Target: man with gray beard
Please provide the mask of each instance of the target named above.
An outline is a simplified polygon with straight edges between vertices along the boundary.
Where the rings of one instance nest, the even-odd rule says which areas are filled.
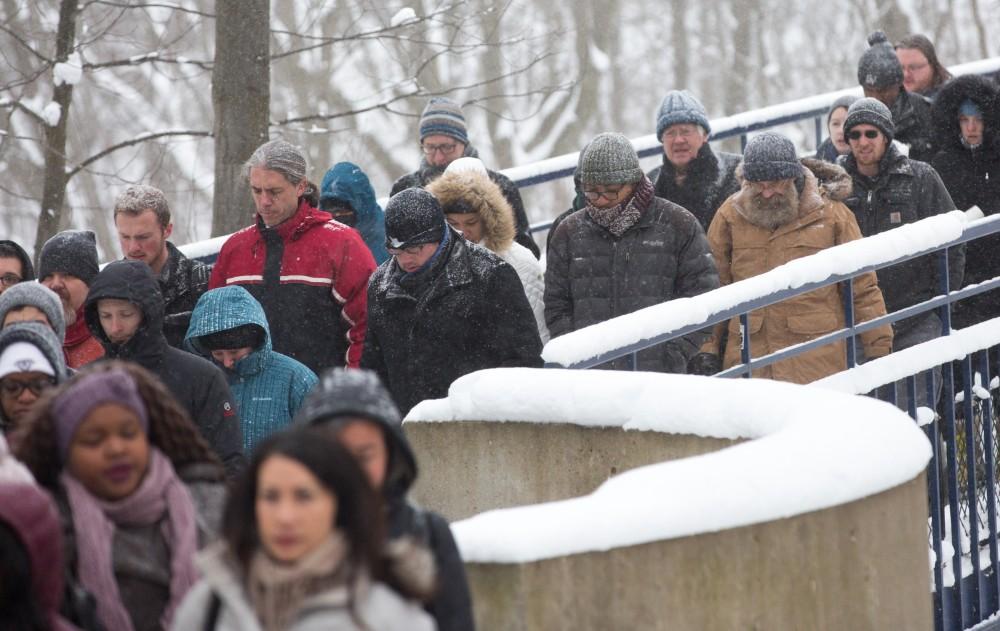
[[[785,263],[862,237],[853,213],[840,201],[851,194],[852,180],[841,167],[813,159],[798,160],[793,143],[781,134],[766,132],[749,141],[736,175],[741,179],[741,189],[726,200],[713,218],[707,236],[723,285],[765,273]],[[829,285],[749,313],[751,357],[759,357],[825,335],[845,326],[844,310],[839,285]],[[841,340],[754,371],[753,376],[806,384],[846,368],[845,344]],[[689,372],[711,374],[740,363],[741,333],[738,317],[728,322],[728,343],[723,344],[727,324],[721,322],[689,365]],[[866,321],[885,314],[885,304],[874,273],[866,273],[854,279],[854,305],[856,321]],[[866,358],[882,357],[892,350],[892,328],[887,325],[861,335]]]

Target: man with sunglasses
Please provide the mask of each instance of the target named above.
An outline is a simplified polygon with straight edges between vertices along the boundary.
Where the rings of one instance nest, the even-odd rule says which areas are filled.
[[[376,371],[404,415],[421,400],[445,397],[453,380],[478,370],[501,367],[541,367],[541,342],[535,319],[516,270],[487,249],[468,242],[446,222],[442,205],[428,190],[411,187],[390,198],[385,210],[386,245],[392,259],[375,270],[368,287],[368,328],[360,367]]]
[[[634,147],[624,135],[604,132],[593,139],[582,152],[577,169],[586,202],[585,207],[566,218],[556,229],[549,244],[545,277],[545,320],[553,338],[620,315],[677,298],[693,296],[718,287],[720,279],[703,230],[695,216],[676,204],[655,196],[653,184],[643,173]],[[689,359],[696,353],[706,334],[700,331],[638,353],[638,370],[684,373]],[[628,369],[627,359],[619,359],[605,366],[614,369]]]
[[[462,157],[479,157],[478,152],[469,142],[464,114],[458,103],[445,97],[430,98],[421,116],[419,126],[420,146],[424,157],[418,170],[398,178],[390,190],[390,197],[408,188],[425,186],[442,174],[451,162]],[[489,170],[489,176],[498,185],[514,211],[516,230],[515,240],[532,251],[536,258],[540,256],[540,250],[530,235],[528,218],[518,188],[509,178],[498,172]]]
[[[68,376],[60,342],[50,327],[38,322],[18,322],[4,328],[0,333],[0,426],[4,434],[8,434],[27,418],[39,397],[47,390],[64,381]]]
[[[843,202],[851,209],[864,236],[870,236],[956,208],[938,173],[929,164],[904,156],[893,143],[895,127],[891,112],[880,100],[865,97],[851,105],[844,123],[844,131],[852,152],[840,158],[840,163],[852,178],[854,192]],[[887,312],[893,312],[941,294],[937,258],[925,256],[878,270],[878,283],[883,293]],[[940,336],[941,322],[935,310],[894,324],[893,350],[901,350]],[[960,288],[964,269],[964,247],[949,248],[949,281],[951,290]],[[925,380],[920,379],[918,385],[921,389],[919,406],[933,404],[926,392]]]

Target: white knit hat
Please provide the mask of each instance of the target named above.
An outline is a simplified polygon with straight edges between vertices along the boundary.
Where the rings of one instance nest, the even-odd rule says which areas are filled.
[[[27,372],[38,372],[55,377],[55,372],[51,364],[37,347],[27,342],[14,342],[0,353],[0,379],[14,373]]]

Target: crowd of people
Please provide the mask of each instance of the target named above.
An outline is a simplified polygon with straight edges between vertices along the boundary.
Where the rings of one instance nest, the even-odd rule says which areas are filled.
[[[572,207],[558,217],[549,234],[544,265],[516,185],[478,160],[460,104],[445,98],[430,99],[419,121],[420,167],[395,181],[384,210],[366,173],[353,162],[338,162],[313,185],[304,152],[285,140],[266,141],[247,160],[244,171],[256,211],[252,224],[228,238],[212,267],[187,258],[168,240],[173,229],[167,197],[153,185],[131,185],[116,198],[113,215],[123,257],[100,268],[94,233],[69,229],[47,240],[34,263],[18,243],[0,240],[0,627],[14,629],[160,630],[219,629],[474,629],[472,601],[458,549],[445,519],[407,499],[419,467],[402,428],[402,417],[421,401],[445,396],[453,380],[482,368],[540,366],[545,341],[611,318],[761,274],[789,261],[947,211],[978,206],[986,215],[1000,211],[1000,86],[985,76],[949,77],[925,36],[913,35],[894,45],[876,31],[856,69],[865,97],[836,99],[827,116],[829,136],[814,156],[800,157],[791,139],[770,131],[751,138],[741,156],[712,149],[708,112],[692,92],[672,89],[655,112],[655,131],[663,146],[662,164],[645,174],[632,143],[620,133],[598,133],[579,153]],[[746,331],[734,320],[637,353],[639,370],[710,375],[739,363],[746,343],[758,357],[844,327],[844,294],[833,285],[751,313]],[[926,257],[855,278],[852,295],[854,318],[864,322],[928,299],[940,291],[939,267]],[[860,335],[857,353],[864,362],[941,335],[942,321],[931,311]],[[807,383],[846,368],[846,345],[840,341],[757,370],[753,376]],[[949,286],[994,278],[999,240],[990,237],[950,251]],[[1000,299],[986,292],[957,305],[954,324],[961,327],[1000,315]],[[933,407],[937,391],[921,384],[920,403]],[[624,359],[603,368],[627,368]]]

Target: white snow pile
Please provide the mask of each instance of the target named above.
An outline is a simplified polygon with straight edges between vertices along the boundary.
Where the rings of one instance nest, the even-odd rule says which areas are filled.
[[[968,221],[962,211],[951,211],[872,236],[823,250],[813,255],[791,261],[768,272],[694,297],[676,299],[608,320],[553,339],[543,348],[544,361],[566,366],[598,356],[602,353],[675,331],[683,327],[707,321],[711,315],[749,301],[814,282],[823,281],[832,275],[852,273],[868,266],[888,262],[904,256],[932,249],[960,237]]]
[[[61,105],[53,100],[45,106],[41,114],[42,118],[49,127],[54,127],[59,124],[61,117]]]
[[[472,562],[518,563],[634,545],[770,521],[843,504],[887,490],[913,479],[925,468],[932,452],[925,436],[904,413],[884,402],[769,380],[729,380],[655,373],[540,369],[495,369],[470,374],[452,383],[447,399],[422,402],[410,412],[405,422],[504,421],[563,423],[752,440],[709,454],[642,467],[613,477],[588,496],[486,512],[451,525],[464,560]]]
[[[54,85],[59,86],[64,84],[75,85],[82,79],[83,71],[83,62],[78,52],[74,51],[67,58],[65,62],[56,63],[53,69],[54,79]]]
[[[413,8],[408,7],[404,7],[394,14],[390,22],[391,27],[398,27],[417,20],[417,16]]]
[[[1000,318],[994,318],[963,329],[953,330],[950,335],[937,338],[868,362],[852,369],[843,371],[811,383],[809,387],[818,387],[853,394],[866,393],[878,387],[949,362],[962,359],[967,355],[1000,344]],[[980,384],[977,395],[984,395]],[[974,362],[973,370],[978,370],[978,362]],[[985,399],[990,397],[985,391]]]

